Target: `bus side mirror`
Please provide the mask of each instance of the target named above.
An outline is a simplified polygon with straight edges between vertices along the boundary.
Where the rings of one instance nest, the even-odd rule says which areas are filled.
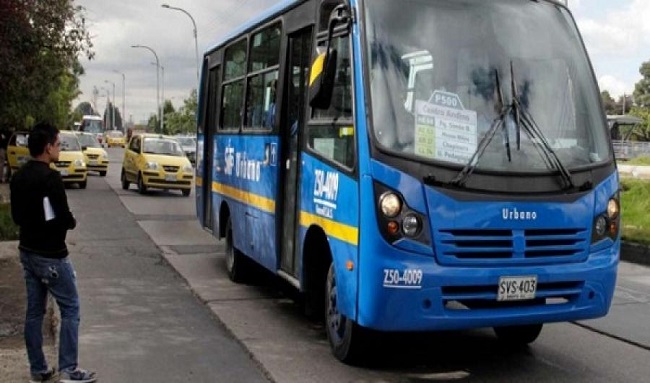
[[[335,49],[328,53],[326,52],[318,55],[311,67],[309,84],[310,102],[311,107],[325,110],[329,109],[331,102],[336,72],[337,51]]]
[[[345,3],[335,7],[332,11],[329,20],[327,39],[327,43],[325,52],[318,55],[312,64],[310,72],[309,91],[309,103],[312,108],[323,109],[327,110],[330,107],[336,74],[337,58],[337,51],[331,47],[335,27],[343,24],[349,29],[352,19],[349,7]]]

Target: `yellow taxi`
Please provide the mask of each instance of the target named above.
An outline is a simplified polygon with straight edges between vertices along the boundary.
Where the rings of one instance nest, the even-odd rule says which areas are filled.
[[[101,146],[97,139],[95,134],[79,132],[76,133],[81,146],[82,151],[85,157],[86,165],[88,171],[98,172],[102,177],[106,176],[108,170],[109,158],[107,153]]]
[[[149,188],[162,189],[171,189],[180,190],[184,196],[189,196],[193,185],[194,170],[178,141],[172,137],[152,134],[137,134],[132,136],[124,155],[121,174],[122,189],[127,190],[131,183],[135,183],[140,193],[145,194]]]
[[[87,169],[84,155],[82,152],[81,145],[75,133],[71,131],[60,131],[59,138],[61,144],[60,149],[59,160],[51,165],[52,168],[60,172],[62,179],[65,184],[72,184],[77,183],[81,189],[85,189],[87,185]]]
[[[104,141],[107,147],[119,147],[126,148],[126,140],[124,135],[121,131],[117,130],[112,130],[105,133]]]
[[[8,166],[7,169],[8,173],[6,178],[10,179],[12,174],[20,168],[24,164],[30,160],[31,158],[27,145],[29,132],[21,131],[17,131],[9,139],[6,153]]]

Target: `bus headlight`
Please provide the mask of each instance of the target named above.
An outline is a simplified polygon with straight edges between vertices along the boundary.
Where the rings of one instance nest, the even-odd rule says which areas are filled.
[[[401,199],[394,193],[389,192],[384,194],[380,197],[380,208],[382,212],[385,216],[389,218],[393,218],[397,216],[401,212],[402,204]]]
[[[405,235],[409,237],[416,237],[419,233],[421,229],[421,225],[420,220],[415,214],[409,213],[403,218],[402,223],[402,229]]]

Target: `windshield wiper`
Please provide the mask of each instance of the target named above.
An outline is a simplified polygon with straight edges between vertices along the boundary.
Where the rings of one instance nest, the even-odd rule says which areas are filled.
[[[512,96],[513,100],[512,107],[515,113],[515,120],[517,131],[517,149],[520,150],[520,131],[522,126],[542,157],[547,167],[557,169],[566,185],[566,189],[571,189],[575,187],[571,173],[564,165],[555,152],[529,112],[523,107],[519,98],[517,86],[514,76],[513,62],[510,62]]]
[[[512,111],[514,107],[504,105],[504,101],[498,70],[495,69],[496,83],[498,98],[496,107],[500,112],[499,116],[494,119],[489,129],[483,137],[471,158],[461,171],[449,184],[458,187],[463,187],[466,181],[476,168],[481,157],[499,129],[499,128],[503,129],[505,136],[505,145],[509,162],[511,159],[511,155],[509,137],[505,121]]]

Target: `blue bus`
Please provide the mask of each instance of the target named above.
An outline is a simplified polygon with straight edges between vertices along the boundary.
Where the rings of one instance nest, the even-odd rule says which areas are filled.
[[[512,344],[528,344],[537,338],[544,323],[587,319],[606,316],[612,301],[620,249],[619,181],[612,146],[593,70],[571,12],[560,1],[480,0],[289,0],[279,3],[223,39],[204,54],[198,111],[197,216],[204,228],[226,242],[225,266],[232,281],[247,280],[253,261],[291,283],[301,292],[310,313],[322,315],[333,354],[347,364],[363,358],[368,339],[382,332],[432,331],[492,327],[499,339]]]

